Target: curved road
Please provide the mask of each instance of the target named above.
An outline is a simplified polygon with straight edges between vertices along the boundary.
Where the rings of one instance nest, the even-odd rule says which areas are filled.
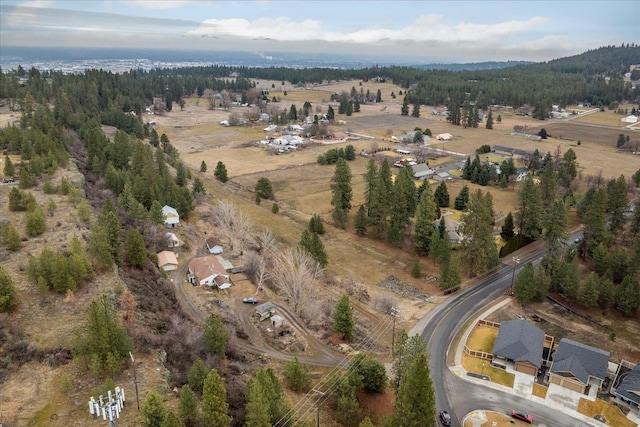
[[[460,420],[471,411],[485,409],[507,414],[513,409],[525,410],[533,415],[536,424],[549,426],[578,427],[584,426],[584,422],[545,406],[509,393],[482,386],[460,378],[450,371],[447,364],[449,350],[457,332],[472,315],[506,293],[511,283],[514,266],[502,264],[494,272],[478,281],[476,285],[457,294],[446,304],[435,309],[424,319],[425,325],[420,334],[425,341],[431,355],[430,364],[436,399],[437,410],[446,409],[455,420]],[[536,264],[543,258],[543,250],[522,258],[519,268],[529,262]],[[581,232],[571,236],[571,240],[581,236]]]

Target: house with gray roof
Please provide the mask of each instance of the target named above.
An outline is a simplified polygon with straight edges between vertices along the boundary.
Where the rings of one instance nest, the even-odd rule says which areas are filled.
[[[430,168],[426,163],[420,163],[422,164],[411,165],[412,170],[414,178],[417,179],[422,180],[430,178],[435,174],[435,170]]]
[[[630,370],[623,374],[616,387],[611,391],[615,397],[616,401],[621,402],[637,410],[640,408],[640,363],[638,363]],[[640,419],[640,411],[638,415]]]
[[[513,362],[517,371],[536,376],[542,364],[544,342],[545,332],[524,319],[515,320],[502,322],[492,351],[495,357]]]
[[[597,392],[602,386],[606,375],[610,353],[566,338],[560,340],[558,348],[553,356],[553,361],[549,375],[549,382],[583,394],[588,394],[589,390],[594,387]]]

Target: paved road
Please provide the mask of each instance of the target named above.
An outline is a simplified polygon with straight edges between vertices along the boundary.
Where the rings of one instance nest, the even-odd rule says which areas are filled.
[[[461,421],[466,414],[474,410],[487,409],[507,414],[513,409],[520,409],[532,413],[537,425],[572,427],[583,427],[584,423],[560,412],[554,411],[547,407],[511,394],[485,387],[462,379],[453,374],[447,366],[448,352],[455,351],[451,344],[457,332],[474,313],[507,293],[512,280],[513,266],[502,264],[491,274],[479,280],[476,285],[457,294],[448,302],[430,313],[424,320],[425,327],[420,334],[425,341],[431,355],[430,366],[433,378],[437,408],[448,410],[454,420]],[[543,255],[543,250],[522,258],[517,270],[528,262],[539,263]],[[581,232],[571,236],[570,242],[581,236]]]

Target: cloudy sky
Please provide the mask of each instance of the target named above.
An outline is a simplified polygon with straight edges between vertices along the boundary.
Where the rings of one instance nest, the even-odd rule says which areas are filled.
[[[123,47],[169,49],[246,51],[259,53],[280,52],[333,53],[376,57],[413,58],[417,62],[473,62],[495,60],[548,60],[571,55],[602,46],[640,41],[640,7],[637,1],[459,1],[451,0],[429,1],[298,1],[146,0],[40,0],[26,1],[2,0],[0,4],[0,46],[26,46]]]

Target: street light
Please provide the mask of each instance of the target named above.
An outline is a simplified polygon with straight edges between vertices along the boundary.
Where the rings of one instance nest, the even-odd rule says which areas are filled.
[[[512,279],[510,289],[510,294],[512,297],[513,293],[513,289],[515,277],[516,268],[517,264],[519,264],[521,260],[517,257],[512,257],[513,263],[514,261],[513,268]]]

